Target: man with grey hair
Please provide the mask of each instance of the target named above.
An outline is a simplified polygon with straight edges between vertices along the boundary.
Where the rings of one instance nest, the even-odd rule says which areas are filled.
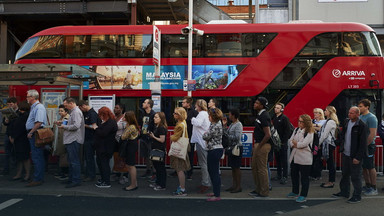
[[[36,90],[32,89],[32,90],[27,91],[27,101],[31,106],[30,113],[26,123],[26,128],[28,132],[27,136],[29,140],[31,151],[31,156],[34,166],[34,174],[33,179],[30,183],[25,186],[30,187],[38,186],[42,184],[44,180],[45,166],[44,151],[44,147],[35,147],[35,132],[40,128],[44,127],[47,123],[47,113],[45,107],[39,101],[39,94]]]
[[[84,143],[85,131],[84,120],[82,111],[77,107],[75,99],[69,97],[64,99],[63,105],[69,110],[70,117],[69,117],[67,125],[61,124],[61,122],[58,122],[58,128],[64,128],[63,139],[63,143],[65,144],[68,155],[69,171],[69,177],[68,184],[64,187],[69,188],[75,187],[81,185],[81,177],[80,152],[80,145]]]
[[[351,203],[357,203],[361,201],[362,185],[361,177],[362,173],[362,160],[366,152],[366,144],[369,132],[368,126],[359,118],[360,112],[359,107],[354,106],[349,109],[348,117],[350,118],[345,121],[340,137],[340,151],[342,154],[342,178],[340,182],[340,192],[332,195],[338,197],[342,197],[349,198],[350,194],[350,182],[351,180],[354,189],[353,196],[346,202]]]

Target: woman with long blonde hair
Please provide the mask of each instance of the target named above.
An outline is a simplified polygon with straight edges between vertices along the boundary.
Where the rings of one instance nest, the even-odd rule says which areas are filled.
[[[310,177],[311,179],[316,181],[317,180],[321,179],[321,174],[323,167],[323,166],[320,153],[316,155],[314,155],[312,167]],[[322,126],[326,121],[324,115],[323,109],[319,108],[315,108],[313,111],[314,115],[314,117],[312,121],[313,122],[313,126],[317,135],[320,130]],[[318,138],[320,136],[317,136],[317,140]]]
[[[334,153],[336,146],[334,141],[336,136],[336,129],[339,125],[339,121],[337,116],[335,107],[331,106],[327,106],[324,113],[327,119],[326,121],[321,128],[320,132],[319,144],[322,150],[322,155],[323,159],[327,161],[327,165],[329,172],[329,178],[327,183],[322,183],[320,186],[324,188],[333,188],[335,180],[336,172],[334,161]]]
[[[311,167],[313,158],[312,154],[314,130],[311,118],[308,114],[304,114],[299,117],[298,128],[295,129],[291,137],[288,142],[292,149],[289,161],[291,164],[292,190],[293,191],[286,196],[292,198],[296,198],[296,202],[303,203],[301,202],[306,202],[306,198],[308,193],[309,187],[309,175],[311,171]],[[300,178],[302,187],[299,195],[299,192]]]
[[[188,154],[186,154],[186,160],[181,159],[173,156],[170,156],[170,164],[171,168],[175,169],[176,172],[179,180],[179,185],[173,195],[178,196],[186,196],[187,194],[185,187],[185,176],[184,172],[189,170],[190,168],[190,164]],[[170,138],[172,142],[176,142],[177,141],[184,135],[185,138],[188,138],[186,119],[187,118],[187,114],[184,108],[180,107],[175,108],[175,109],[173,114],[176,121],[177,121],[176,125],[174,129],[174,133]]]
[[[197,156],[198,158],[198,162],[201,168],[201,175],[202,177],[201,184],[199,187],[199,193],[204,193],[211,187],[211,183],[208,171],[207,161],[208,151],[206,144],[202,137],[204,133],[208,131],[210,125],[209,116],[207,110],[208,110],[206,101],[202,99],[198,99],[195,104],[195,107],[198,112],[198,116],[191,118],[191,122],[193,126],[193,130],[191,139],[191,143],[195,143]]]

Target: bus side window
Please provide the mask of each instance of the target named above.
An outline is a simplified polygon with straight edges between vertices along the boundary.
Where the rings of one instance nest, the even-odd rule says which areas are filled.
[[[338,54],[338,42],[337,44],[338,38],[338,33],[324,33],[319,35],[318,35],[311,39],[299,53],[299,56],[334,56]]]
[[[361,33],[359,32],[346,32],[343,34],[342,41],[342,47],[345,55],[352,56],[363,56],[364,54],[364,47],[362,42]]]

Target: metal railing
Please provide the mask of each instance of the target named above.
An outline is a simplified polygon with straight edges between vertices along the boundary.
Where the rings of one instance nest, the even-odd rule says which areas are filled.
[[[379,137],[377,137],[376,140],[378,144],[376,146],[375,160],[376,170],[378,174],[383,174],[384,170],[384,163],[383,165],[384,159],[383,146]],[[337,147],[334,152],[334,156],[336,168],[336,171],[341,171],[341,153],[339,153],[339,148]],[[241,169],[251,169],[251,158],[249,157],[245,158],[243,157],[242,161],[242,165]],[[228,158],[226,155],[225,158],[221,160],[220,161],[220,168],[227,169],[231,169],[228,165]],[[170,141],[169,136],[173,133],[173,129],[169,129],[171,130],[168,130],[167,139],[167,149],[169,149]],[[145,160],[141,158],[138,158],[137,162],[138,161],[137,165],[140,166],[144,166],[145,164]],[[271,171],[276,169],[276,165],[275,161],[269,163],[270,167]],[[199,168],[197,160],[197,156],[196,153],[194,159],[196,168]],[[323,161],[323,167],[326,172],[327,170],[327,166],[325,161]],[[165,160],[166,165],[169,165],[169,157],[166,157],[166,162]],[[139,146],[138,155],[140,155],[140,144]],[[288,150],[287,155],[288,153],[288,160],[290,151]],[[253,131],[242,131],[248,133]]]

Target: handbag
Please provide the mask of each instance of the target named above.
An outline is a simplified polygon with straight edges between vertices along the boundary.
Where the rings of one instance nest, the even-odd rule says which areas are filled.
[[[232,155],[236,156],[240,156],[240,147],[237,145],[236,144],[233,148],[231,154],[232,152]]]
[[[154,161],[163,162],[165,159],[166,152],[158,149],[152,149],[150,153],[150,154],[149,158]]]
[[[51,128],[47,127],[43,128],[41,128],[36,130],[35,135],[35,147],[39,148],[52,143],[54,139],[54,134]],[[50,125],[49,118],[47,114],[48,125]]]
[[[35,133],[35,146],[38,148],[42,147],[53,142],[54,138],[54,134],[51,128],[40,128],[42,129],[38,129]]]
[[[189,139],[185,137],[186,126],[183,122],[182,124],[184,125],[184,129],[182,137],[181,137],[176,141],[171,143],[170,149],[168,154],[169,156],[173,156],[181,159],[186,160],[186,157],[189,144]]]

